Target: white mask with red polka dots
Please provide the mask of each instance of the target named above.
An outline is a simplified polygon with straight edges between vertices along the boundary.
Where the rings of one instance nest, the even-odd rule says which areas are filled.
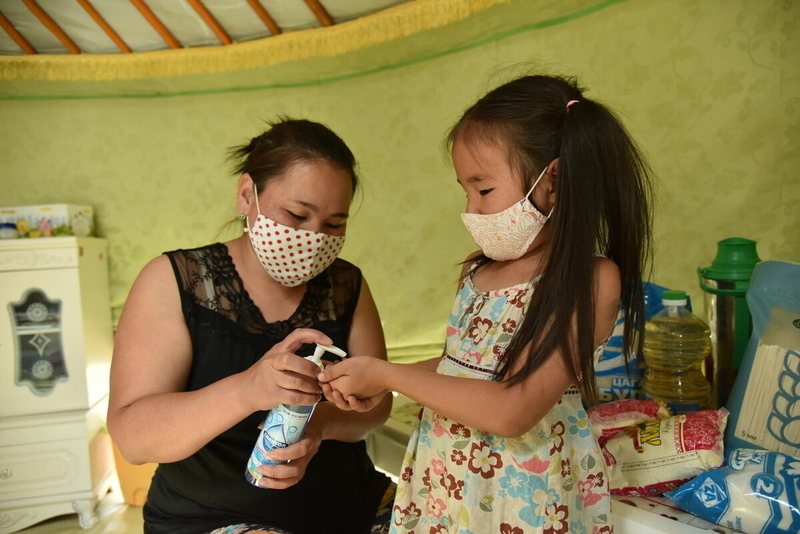
[[[244,232],[248,233],[251,244],[260,263],[272,278],[283,285],[289,287],[297,286],[315,277],[324,270],[335,260],[344,244],[345,237],[294,228],[280,224],[261,214],[256,190],[256,199],[258,215],[252,227],[245,227]]]

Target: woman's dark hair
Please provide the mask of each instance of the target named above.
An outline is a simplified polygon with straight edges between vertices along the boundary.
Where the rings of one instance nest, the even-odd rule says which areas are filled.
[[[524,319],[507,349],[499,379],[507,378],[509,386],[519,383],[540,367],[554,350],[561,350],[585,401],[591,405],[598,401],[594,369],[594,271],[597,252],[616,262],[621,276],[621,307],[625,315],[623,352],[626,358],[641,352],[643,337],[639,333],[644,323],[643,273],[651,255],[652,215],[649,206],[652,195],[649,167],[618,118],[605,106],[585,97],[575,79],[537,75],[521,77],[494,89],[467,110],[448,135],[449,147],[457,140],[490,142],[505,148],[510,166],[525,180],[524,189],[528,190],[543,168],[559,157],[556,199],[551,217],[547,259]],[[507,376],[527,348],[531,352],[513,376]],[[484,256],[477,259],[477,269],[493,261]]]
[[[265,190],[267,182],[283,173],[293,164],[304,161],[323,160],[348,172],[352,181],[352,191],[354,195],[359,184],[355,168],[356,164],[354,155],[342,139],[327,127],[317,122],[280,117],[277,121],[269,123],[269,128],[261,134],[251,139],[248,144],[231,148],[229,152],[229,159],[235,162],[233,172],[238,175],[245,173],[250,175],[259,191]]]

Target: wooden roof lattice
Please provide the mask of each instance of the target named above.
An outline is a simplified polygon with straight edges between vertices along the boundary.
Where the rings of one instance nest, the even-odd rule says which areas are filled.
[[[24,0],[4,0],[0,6],[0,55],[131,53],[202,46],[225,46],[240,42],[279,35],[288,31],[328,27],[373,13],[410,0]]]

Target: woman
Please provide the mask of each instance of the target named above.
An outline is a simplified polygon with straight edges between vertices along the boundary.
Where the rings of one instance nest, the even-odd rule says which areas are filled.
[[[376,306],[358,267],[336,257],[343,244],[350,205],[358,184],[351,151],[337,135],[321,124],[303,120],[283,120],[232,153],[240,179],[235,202],[245,230],[240,238],[199,248],[165,253],[147,264],[132,287],[117,329],[112,367],[108,427],[123,456],[132,463],[159,462],[143,512],[146,533],[192,534],[234,532],[347,533],[369,532],[389,480],[376,472],[365,451],[364,434],[386,421],[392,397],[381,394],[350,405],[339,396],[318,405],[301,442],[272,452],[271,458],[289,463],[260,466],[258,488],[245,479],[246,464],[268,409],[279,404],[310,405],[320,400],[317,365],[296,355],[312,343],[333,344],[353,355],[368,355],[386,359],[385,344]]]

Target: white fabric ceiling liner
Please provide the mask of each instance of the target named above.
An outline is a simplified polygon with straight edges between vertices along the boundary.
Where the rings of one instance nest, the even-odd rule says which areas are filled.
[[[83,53],[100,54],[114,54],[121,53],[117,46],[83,8],[75,0],[36,0],[39,5],[75,43]],[[91,4],[134,52],[141,52],[169,49],[163,39],[129,0],[91,0]],[[221,44],[218,38],[186,0],[145,0],[146,4],[184,47],[216,46]],[[272,34],[245,0],[203,0],[203,3],[234,42],[240,42],[272,36]],[[39,54],[65,54],[70,53],[56,37],[36,17],[21,0],[1,0],[0,11],[33,47]],[[319,21],[303,0],[258,0],[283,32],[303,30],[322,26]],[[364,16],[409,0],[321,0],[322,4],[336,24]],[[0,30],[0,55],[19,55],[24,53],[5,31]]]

